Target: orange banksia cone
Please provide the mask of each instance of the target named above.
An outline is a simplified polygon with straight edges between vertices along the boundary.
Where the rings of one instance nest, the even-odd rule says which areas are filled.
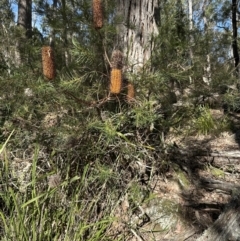
[[[42,48],[42,58],[43,74],[47,79],[51,80],[55,78],[56,76],[56,70],[55,66],[54,57],[53,49],[49,46],[45,46],[43,47]]]
[[[94,28],[97,29],[101,29],[103,26],[103,18],[104,20],[103,13],[103,7],[102,0],[93,0],[92,4],[93,10],[93,20]]]
[[[127,88],[127,101],[129,102],[133,101],[135,97],[135,93],[134,86],[132,83],[128,83]]]
[[[110,87],[110,93],[115,94],[119,94],[121,92],[122,82],[122,70],[120,69],[113,69],[111,70]]]
[[[111,68],[110,85],[110,93],[113,94],[118,94],[121,92],[122,84],[122,76],[123,60],[123,56],[122,52],[118,50],[114,50],[111,57]]]

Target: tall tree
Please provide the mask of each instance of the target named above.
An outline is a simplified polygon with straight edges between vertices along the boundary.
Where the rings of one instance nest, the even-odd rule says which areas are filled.
[[[192,65],[193,59],[193,50],[194,40],[192,32],[193,32],[193,4],[192,0],[188,0],[188,7],[189,29],[190,34],[189,37],[189,53],[190,65]],[[193,77],[189,76],[190,83],[192,83],[192,78]]]
[[[204,71],[203,82],[204,82],[209,85],[211,82],[211,62],[210,57],[209,36],[209,30],[210,26],[208,13],[207,12],[209,4],[209,2],[208,0],[204,0],[203,5],[203,16],[204,28],[205,38],[206,58],[206,62],[204,66]]]
[[[68,13],[67,14],[68,7],[65,0],[61,0],[61,4],[62,8],[61,7],[62,19],[64,24],[63,35],[64,49],[65,65],[68,66],[69,64],[70,58],[70,54],[68,50],[68,25],[69,27],[67,15]]]
[[[0,72],[3,70],[7,70],[9,74],[12,64],[12,50],[11,46],[13,41],[11,29],[14,25],[14,16],[13,11],[12,11],[10,2],[7,0],[0,0],[0,6],[1,4],[0,13]]]
[[[17,39],[16,44],[15,56],[15,60],[16,66],[20,66],[22,64],[23,60],[23,54],[25,46],[24,47],[26,41],[22,40],[25,38],[29,38],[31,37],[32,25],[32,0],[19,0],[18,3],[18,13],[17,24],[20,29],[20,33],[21,37]]]
[[[238,45],[237,40],[238,34],[237,17],[237,0],[232,0],[232,27],[233,35],[232,46],[234,61],[235,69],[237,77],[239,77],[239,58]]]
[[[160,20],[160,0],[117,0],[117,14],[121,22],[117,25],[118,37],[117,47],[121,48],[127,59],[128,65],[134,73],[140,68],[144,66],[151,57],[154,42],[153,41],[154,36],[158,35],[158,24]]]
[[[31,36],[32,20],[32,0],[19,0],[18,5],[18,14],[17,25],[23,27],[26,32],[26,36],[29,37]]]

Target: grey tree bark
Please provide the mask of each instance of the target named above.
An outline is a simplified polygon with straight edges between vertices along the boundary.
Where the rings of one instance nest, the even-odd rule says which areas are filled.
[[[206,63],[204,67],[204,71],[203,82],[207,84],[208,86],[211,82],[211,62],[209,46],[208,39],[207,37],[206,48]],[[208,34],[210,25],[207,14],[206,15],[207,8],[209,4],[209,2],[208,0],[204,0],[203,5],[203,14],[204,30],[206,37]]]
[[[29,36],[30,36],[31,29],[32,25],[32,0],[19,0],[18,5],[18,14],[17,25],[23,27],[26,31],[26,35]]]
[[[234,60],[234,64],[236,73],[236,76],[239,77],[239,59],[238,44],[237,40],[238,34],[237,14],[237,0],[232,0],[232,29],[233,33],[232,46]]]
[[[158,35],[158,25],[160,21],[160,0],[116,0],[117,6],[117,15],[119,20],[119,24],[117,25],[118,37],[116,48],[120,48],[123,52],[127,62],[128,70],[136,72],[142,68],[147,62],[151,58],[152,52],[154,45],[154,36]]]
[[[189,55],[191,66],[193,63],[193,51],[194,39],[192,34],[193,28],[193,5],[192,0],[188,0],[188,4],[189,18],[189,28],[190,32],[189,41]],[[192,78],[193,77],[189,76],[190,83],[192,83]]]
[[[32,24],[32,0],[19,0],[18,3],[18,13],[17,24],[22,32],[22,34],[21,38],[17,39],[16,43],[15,56],[15,63],[17,67],[21,65],[23,61],[22,54],[24,46],[23,45],[25,41],[23,39],[27,37],[28,38],[32,37],[31,36]]]
[[[68,26],[67,21],[68,21],[67,18],[66,6],[66,2],[65,0],[61,0],[62,8],[62,15],[63,21],[65,25],[63,31],[64,50],[65,64],[67,66],[69,65],[70,59],[70,54],[68,50],[68,34],[69,36],[67,26]]]
[[[14,26],[14,16],[12,11],[10,2],[7,0],[2,0],[1,2],[0,15],[0,33],[1,37],[0,42],[0,53],[2,57],[1,59],[0,68],[7,69],[7,70],[10,75],[11,69],[14,65],[13,56],[15,55],[15,51],[12,47],[13,43],[14,45],[14,40],[11,36],[11,26]]]

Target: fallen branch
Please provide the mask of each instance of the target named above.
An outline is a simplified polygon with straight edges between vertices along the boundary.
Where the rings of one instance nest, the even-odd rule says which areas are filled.
[[[224,191],[232,194],[233,193],[237,191],[235,190],[240,190],[240,185],[235,184],[224,181],[217,180],[209,178],[201,178],[200,181],[200,186],[201,186],[206,189],[217,189],[222,190]]]
[[[227,204],[224,211],[214,223],[204,232],[202,236],[197,239],[196,241],[224,241],[228,240],[235,241],[240,240],[240,225],[239,227],[240,219],[240,197],[239,193],[236,194],[232,196],[234,196],[231,200],[229,204]]]

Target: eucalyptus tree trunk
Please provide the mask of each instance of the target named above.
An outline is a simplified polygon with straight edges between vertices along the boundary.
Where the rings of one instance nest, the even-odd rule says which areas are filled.
[[[206,52],[206,62],[204,66],[204,71],[203,82],[209,85],[211,82],[211,61],[210,57],[209,38],[208,34],[209,32],[209,22],[208,17],[206,13],[207,8],[209,4],[209,1],[207,0],[205,0],[203,4],[203,12],[204,30],[206,38],[206,46],[205,44]]]
[[[61,20],[63,23],[62,27],[61,38],[63,42],[63,47],[62,51],[63,57],[65,61],[65,66],[68,66],[70,61],[70,54],[68,48],[68,27],[67,10],[67,6],[68,2],[65,0],[54,0],[52,1],[52,5],[51,7],[52,13],[49,17],[50,19],[48,20],[52,20],[57,18],[57,13],[58,9],[61,14]],[[55,38],[56,32],[54,28],[54,26],[50,27],[49,43],[52,48],[55,44]]]
[[[23,28],[26,32],[26,35],[29,36],[30,36],[32,24],[32,0],[19,0],[18,5],[18,14],[17,25],[23,27]]]
[[[49,41],[49,45],[52,47],[54,47],[55,36],[55,32],[53,27],[51,27],[50,30]],[[53,0],[51,8],[52,8],[52,16],[50,17],[55,18],[56,18],[56,12],[58,1],[59,0]]]
[[[232,28],[233,34],[232,47],[234,60],[234,64],[236,73],[236,76],[239,77],[239,59],[238,46],[237,39],[238,35],[237,18],[237,0],[232,0]]]
[[[10,2],[7,0],[3,0],[1,1],[0,16],[0,36],[1,34],[0,43],[0,54],[1,58],[0,65],[0,69],[6,69],[10,75],[11,69],[15,65],[14,60],[15,51],[12,47],[12,46],[15,42],[13,38],[11,36],[11,28],[10,28],[14,23],[14,15],[12,11]]]
[[[70,61],[70,54],[68,50],[68,31],[67,27],[68,25],[66,5],[66,1],[65,0],[61,0],[62,8],[62,17],[64,25],[63,28],[63,37],[64,47],[64,51],[65,65],[68,66]]]
[[[158,35],[158,24],[160,20],[160,0],[116,0],[117,14],[120,22],[117,26],[118,34],[118,39],[117,43],[116,48],[120,48],[123,52],[127,62],[128,70],[136,72],[142,68],[151,58],[154,42],[153,40],[154,36]]]
[[[17,24],[21,32],[21,38],[17,39],[16,43],[15,58],[16,66],[20,66],[23,61],[22,57],[22,53],[24,48],[24,43],[27,42],[23,39],[25,38],[29,38],[31,37],[32,23],[32,0],[19,0],[18,3],[18,13]]]
[[[193,49],[194,39],[192,34],[193,28],[193,5],[192,0],[188,0],[188,4],[189,18],[188,16],[189,20],[189,28],[190,32],[189,41],[189,53],[190,65],[194,64],[193,63]],[[189,77],[190,83],[192,83],[192,78],[191,76]]]

